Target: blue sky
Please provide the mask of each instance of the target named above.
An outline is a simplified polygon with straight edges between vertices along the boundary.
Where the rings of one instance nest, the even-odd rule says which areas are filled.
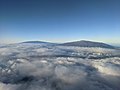
[[[89,40],[106,42],[111,43],[119,43],[120,45],[120,0],[0,0],[0,38],[1,42],[11,42],[9,43],[31,40],[49,41],[56,42],[62,42],[78,40]]]

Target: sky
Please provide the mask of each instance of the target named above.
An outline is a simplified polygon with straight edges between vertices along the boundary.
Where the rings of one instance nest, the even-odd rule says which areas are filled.
[[[110,43],[115,43],[120,44],[120,0],[0,0],[0,42],[8,43],[26,41],[34,41],[32,40],[39,41],[62,42],[72,41],[77,40],[89,40],[105,42]]]

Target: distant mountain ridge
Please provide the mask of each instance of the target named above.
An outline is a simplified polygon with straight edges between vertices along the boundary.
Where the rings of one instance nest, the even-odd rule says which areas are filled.
[[[115,47],[111,45],[100,42],[96,42],[90,41],[82,40],[80,41],[68,42],[60,44],[48,42],[40,41],[31,41],[21,42],[23,43],[27,43],[38,44],[42,44],[55,45],[69,46],[73,46],[84,47],[96,47],[107,48],[114,49]]]
[[[47,43],[49,42],[39,41],[26,41],[24,42],[21,43]]]
[[[48,42],[40,41],[27,41],[26,42],[22,42],[22,43],[26,43],[39,44],[57,44],[55,43]]]
[[[69,42],[65,43],[64,43],[60,45],[69,46],[73,46],[86,47],[96,47],[107,48],[114,49],[115,47],[111,45],[99,42],[88,41],[82,40],[80,41]]]

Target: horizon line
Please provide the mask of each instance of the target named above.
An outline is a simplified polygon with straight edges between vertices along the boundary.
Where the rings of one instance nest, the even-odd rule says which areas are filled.
[[[51,40],[22,40],[18,41],[20,40],[16,41],[13,41],[9,42],[11,41],[6,41],[0,42],[0,44],[12,44],[25,42],[34,41],[46,42],[53,43],[65,43],[70,42],[83,41],[87,41],[96,42],[109,44],[114,45],[120,45],[120,43],[113,42],[109,42],[100,40],[92,40],[88,39],[90,40],[86,39],[80,39],[78,40],[60,40],[62,41],[58,40],[57,41]]]

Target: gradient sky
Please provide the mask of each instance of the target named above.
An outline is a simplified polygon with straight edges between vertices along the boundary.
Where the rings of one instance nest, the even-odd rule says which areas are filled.
[[[31,40],[37,40],[57,42],[61,42],[77,40],[83,40],[81,39],[88,40],[101,41],[105,42],[114,43],[119,43],[120,45],[120,0],[0,0],[0,41],[3,42],[17,42]]]

